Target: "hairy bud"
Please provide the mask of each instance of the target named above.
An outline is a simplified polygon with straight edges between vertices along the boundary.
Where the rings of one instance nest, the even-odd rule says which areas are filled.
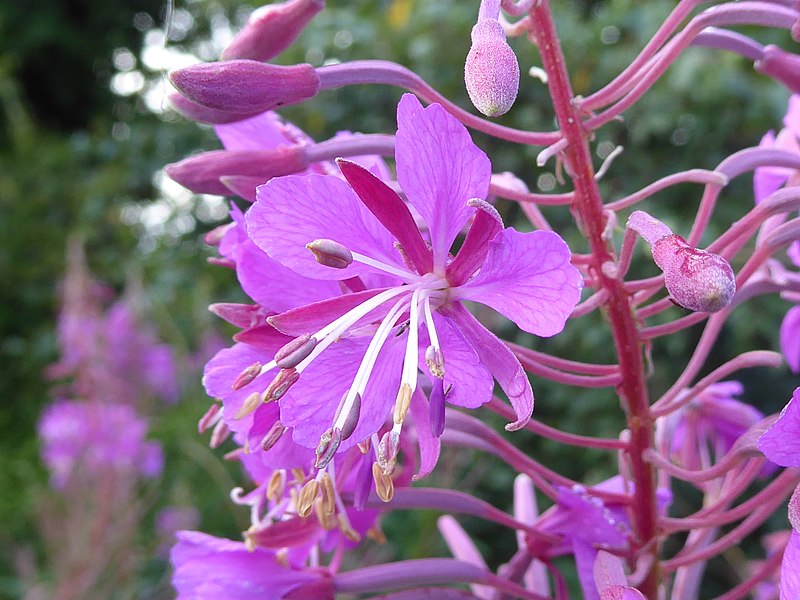
[[[520,71],[516,56],[507,42],[502,26],[495,19],[480,19],[471,32],[472,44],[465,63],[465,83],[471,101],[480,112],[490,117],[499,116],[507,112],[515,101],[519,86]]]

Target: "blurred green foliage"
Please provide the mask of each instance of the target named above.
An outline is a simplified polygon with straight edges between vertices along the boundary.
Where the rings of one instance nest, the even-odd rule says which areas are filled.
[[[33,3],[0,2],[0,350],[0,431],[0,598],[16,598],[21,590],[13,575],[13,548],[32,543],[41,560],[45,550],[36,546],[35,499],[46,487],[46,476],[38,461],[34,422],[49,396],[42,369],[55,359],[54,319],[67,235],[77,231],[86,238],[91,266],[99,277],[120,289],[131,270],[143,273],[151,316],[170,342],[187,358],[215,326],[204,310],[209,302],[242,299],[231,272],[207,265],[200,234],[216,222],[201,198],[183,205],[167,202],[153,180],[161,166],[198,150],[220,147],[210,129],[150,111],[144,94],[112,92],[113,77],[132,70],[142,74],[146,92],[164,77],[141,59],[143,39],[163,29],[165,4],[160,0],[107,3],[90,0],[38,0]],[[600,184],[607,199],[614,200],[664,175],[689,168],[713,168],[730,152],[756,144],[766,130],[779,127],[789,93],[756,73],[741,57],[704,49],[690,49],[625,117],[598,132],[596,144],[627,147]],[[314,64],[368,58],[390,59],[408,66],[461,106],[469,107],[461,76],[477,2],[406,0],[329,0],[328,7],[277,62]],[[196,435],[194,422],[208,406],[195,371],[186,376],[182,403],[154,423],[154,435],[164,443],[168,461],[158,505],[180,498],[201,508],[203,530],[236,538],[247,516],[228,503],[227,492],[239,475]],[[586,94],[611,80],[642,48],[674,3],[666,1],[553,2],[576,93]],[[289,107],[282,113],[318,140],[340,131],[392,132],[400,90],[384,87],[359,87],[326,92],[305,105]],[[256,3],[227,0],[178,0],[170,14],[166,48],[212,61],[227,28],[238,29]],[[615,436],[623,421],[613,391],[574,391],[536,379],[537,418],[571,431],[603,436]],[[739,309],[723,334],[708,369],[744,350],[777,347],[777,325],[787,305],[777,300],[757,300],[753,308]],[[513,473],[467,452],[445,454],[434,484],[466,488],[479,485],[479,496],[508,509]],[[517,341],[558,355],[598,362],[612,362],[609,333],[601,316],[570,322],[564,334],[548,341],[517,333]],[[565,475],[597,483],[614,470],[615,456],[594,451],[565,454],[562,447],[526,434],[514,434],[514,442]],[[435,515],[424,513],[385,522],[390,545],[370,554],[367,560],[420,556],[445,551],[435,532]],[[539,169],[534,162],[539,148],[519,148],[475,133],[474,138],[492,157],[495,172],[513,171],[533,189],[564,190],[553,177],[553,161]],[[555,128],[546,90],[538,80],[524,76],[516,107],[499,122],[515,127],[548,130]],[[650,381],[654,395],[666,389],[684,364],[701,330],[694,328],[653,345],[652,358],[659,367]],[[685,234],[702,189],[684,185],[663,192],[642,204]],[[785,374],[754,371],[741,376],[748,385],[748,399],[768,413],[782,406],[794,384]],[[727,228],[752,205],[751,179],[743,176],[724,191],[708,239]],[[514,537],[500,537],[484,523],[467,521],[490,565],[507,560]],[[544,209],[545,216],[582,252],[566,209]],[[538,62],[535,49],[524,39],[512,40],[524,73]],[[142,598],[163,575],[164,563],[149,565]],[[787,44],[788,36],[761,30],[748,32],[763,42]],[[509,223],[520,218],[518,206],[498,206]],[[142,216],[157,203],[164,209],[148,220]],[[515,335],[504,322],[496,323],[508,335]],[[114,58],[133,56],[133,65]],[[656,273],[645,265],[642,277]]]

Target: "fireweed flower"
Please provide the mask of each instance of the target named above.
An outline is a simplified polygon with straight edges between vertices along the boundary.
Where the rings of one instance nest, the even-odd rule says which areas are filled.
[[[744,391],[742,384],[736,381],[724,381],[711,385],[680,410],[673,413],[659,423],[659,436],[667,442],[669,453],[676,463],[688,469],[696,470],[710,467],[729,451],[737,440],[752,426],[764,418],[763,414],[755,408],[737,399]]]
[[[146,478],[157,477],[162,472],[163,460],[160,444],[146,441],[148,429],[146,420],[137,415],[133,407],[125,404],[113,404],[100,401],[57,401],[43,412],[38,424],[38,434],[42,444],[42,459],[50,471],[53,486],[60,489],[65,487],[74,475],[79,472],[85,475],[106,469],[134,473]]]
[[[800,387],[793,391],[793,396],[776,421],[759,439],[758,447],[767,459],[778,465],[786,467],[800,467]],[[792,531],[789,543],[785,549],[782,563],[780,584],[781,600],[788,600],[800,597],[800,487],[798,487],[791,497],[788,510]]]
[[[288,311],[267,319],[276,329],[295,338],[262,371],[281,367],[280,372],[263,391],[265,400],[277,399],[294,386],[310,386],[306,393],[288,394],[281,401],[281,422],[294,428],[294,440],[328,456],[340,443],[344,449],[375,434],[391,412],[394,424],[391,434],[395,445],[418,384],[418,369],[422,367],[431,379],[430,426],[435,435],[442,433],[444,402],[475,409],[492,397],[493,375],[509,398],[518,418],[507,429],[518,429],[528,421],[533,408],[533,394],[523,369],[510,350],[463,307],[463,300],[476,301],[496,309],[529,333],[547,337],[560,332],[579,298],[583,279],[570,262],[570,251],[559,236],[551,232],[522,233],[503,227],[497,212],[485,202],[491,173],[488,157],[473,144],[465,128],[436,103],[424,109],[413,95],[405,95],[399,104],[396,149],[398,181],[408,199],[427,225],[426,241],[403,200],[369,171],[347,161],[338,162],[347,183],[336,177],[312,175],[274,178],[258,189],[258,199],[246,215],[249,237],[273,259],[308,278],[341,282],[353,292]],[[453,258],[448,253],[457,235],[471,218],[475,217],[459,254]]]

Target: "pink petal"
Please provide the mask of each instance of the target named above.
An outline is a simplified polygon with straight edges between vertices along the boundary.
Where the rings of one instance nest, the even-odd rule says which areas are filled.
[[[793,530],[791,534],[790,540],[784,552],[781,568],[780,585],[780,600],[797,600],[800,596],[800,532]]]
[[[420,456],[419,471],[413,476],[414,480],[419,480],[430,474],[437,464],[441,448],[440,439],[431,433],[428,401],[418,388],[412,397],[410,410],[416,432]]]
[[[800,466],[800,387],[793,392],[793,397],[784,409],[778,419],[760,438],[757,445],[759,450],[771,461],[776,464],[785,467]]]
[[[296,336],[305,333],[313,333],[371,298],[384,291],[384,289],[369,289],[364,291],[338,296],[285,311],[280,314],[269,317],[268,322],[274,327],[285,334]],[[389,309],[384,302],[384,308],[380,307],[366,317],[369,321],[379,318]]]
[[[342,173],[364,204],[398,241],[419,273],[431,272],[432,267],[432,257],[407,206],[397,194],[377,177],[361,166],[340,158],[337,163]]]
[[[491,205],[485,204],[485,206],[479,206],[473,222],[461,247],[456,257],[447,267],[446,274],[451,286],[460,286],[484,263],[489,249],[489,242],[503,229],[503,224],[498,213]]]
[[[570,263],[571,254],[565,242],[556,233],[544,231],[521,233],[509,228],[497,234],[490,243],[486,261],[477,276],[455,290],[459,299],[473,300],[490,306],[513,321],[523,330],[544,337],[555,335],[562,330],[567,318],[579,300],[583,282],[581,275]]]
[[[465,127],[436,103],[424,109],[415,96],[405,93],[398,106],[398,129],[396,139],[396,155],[398,180],[403,191],[422,216],[429,228],[436,264],[443,264],[452,243],[474,210],[466,202],[472,198],[486,199],[491,173],[491,165],[488,158],[472,141]]]
[[[330,239],[343,245],[352,251],[400,268],[405,268],[393,245],[394,239],[346,183],[336,177],[312,174],[304,176],[276,177],[257,189],[258,199],[248,211],[246,217],[249,237],[272,258],[287,267],[305,276],[320,279],[341,280],[376,271],[372,268],[356,261],[342,269],[327,267],[317,263],[306,244],[318,239]]]
[[[800,306],[795,306],[788,311],[783,320],[780,329],[780,343],[781,351],[789,366],[792,372],[796,374],[800,371]]]
[[[481,324],[460,303],[454,303],[446,309],[446,314],[455,322],[478,355],[482,363],[490,372],[506,394],[517,416],[517,421],[506,425],[506,430],[516,430],[522,428],[528,421],[533,411],[534,399],[532,390],[526,374],[519,361],[503,342]]]
[[[434,312],[433,317],[445,364],[444,389],[449,390],[446,396],[447,403],[468,408],[478,408],[491,399],[494,385],[492,375],[484,365],[470,342],[452,320]],[[427,373],[427,367],[424,361],[424,351],[430,343],[424,324],[420,329],[420,369]]]
[[[287,135],[287,130],[284,123],[277,113],[269,111],[253,117],[227,124],[216,125],[214,129],[225,148],[230,150],[239,149],[252,150],[271,149],[283,145],[292,145],[298,141]],[[308,143],[312,142],[311,138],[305,137]]]

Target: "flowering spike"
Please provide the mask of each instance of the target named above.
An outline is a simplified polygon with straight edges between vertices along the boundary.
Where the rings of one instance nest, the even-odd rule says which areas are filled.
[[[317,262],[322,265],[337,269],[343,269],[350,265],[353,261],[352,253],[343,245],[330,239],[318,239],[306,244],[306,247],[314,256]]]
[[[285,369],[296,367],[301,362],[311,353],[317,344],[317,340],[307,333],[299,336],[281,348],[275,355],[274,359],[278,367]]]
[[[717,312],[729,305],[736,291],[735,276],[729,264],[722,256],[692,247],[682,237],[672,233],[664,223],[642,211],[635,211],[628,219],[628,227],[638,233],[650,244],[653,257],[656,264],[664,273],[666,287],[672,297],[677,304],[690,310],[701,312]]]
[[[325,4],[324,0],[291,0],[282,3],[265,6],[253,12],[244,28],[240,31],[223,51],[221,56],[223,60],[242,59],[250,59],[258,61],[267,61],[281,53],[292,44],[312,18],[324,8]]]
[[[280,399],[288,390],[295,383],[299,380],[300,374],[293,368],[288,369],[281,369],[278,374],[263,393],[262,397],[262,401],[266,403]]]
[[[478,20],[471,33],[472,44],[465,63],[465,83],[471,101],[480,112],[491,117],[500,116],[510,109],[516,98],[519,85],[520,71],[516,56],[506,40],[506,36],[500,23],[495,18],[484,18]]]
[[[261,373],[262,364],[259,362],[255,362],[244,369],[237,377],[231,386],[232,390],[237,391],[248,385],[250,383]]]
[[[169,76],[170,80],[180,93],[192,101],[204,107],[244,115],[253,115],[288,104],[295,104],[314,97],[319,90],[320,82],[313,66],[308,64],[285,66],[266,64],[250,60],[234,60],[221,62],[199,64],[172,71]]]

